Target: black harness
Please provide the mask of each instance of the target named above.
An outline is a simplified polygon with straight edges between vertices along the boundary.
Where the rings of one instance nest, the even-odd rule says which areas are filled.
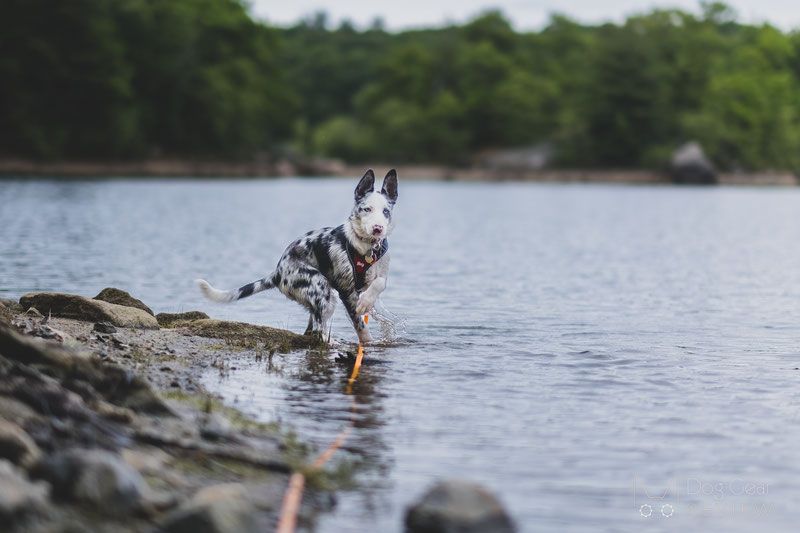
[[[388,252],[388,239],[383,239],[378,247],[371,249],[369,254],[365,256],[359,255],[347,240],[347,251],[349,260],[353,269],[355,284],[355,288],[358,293],[365,285],[365,279],[367,270],[382,257]]]

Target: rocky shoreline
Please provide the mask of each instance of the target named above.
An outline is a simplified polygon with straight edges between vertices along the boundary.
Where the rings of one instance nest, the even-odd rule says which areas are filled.
[[[233,357],[251,357],[272,364],[274,355],[297,350],[332,352],[319,338],[268,327],[212,319],[200,312],[154,315],[149,307],[122,290],[108,288],[93,298],[61,293],[25,294],[18,302],[0,298],[0,522],[8,533],[102,532],[233,533],[275,531],[284,495],[292,473],[304,473],[307,487],[297,516],[300,531],[313,530],[316,515],[334,508],[338,488],[355,486],[349,472],[334,468],[331,473],[311,467],[314,452],[279,425],[258,423],[210,395],[199,382],[200,375],[215,371],[225,374]],[[480,485],[460,480],[442,480],[406,510],[405,527],[408,533],[450,531],[512,533],[516,528],[498,500]],[[339,359],[352,366],[348,353]]]
[[[212,320],[201,313],[154,316],[123,292],[114,290],[108,301],[51,293],[26,295],[18,302],[0,300],[0,521],[8,532],[95,531],[235,532],[273,530],[289,475],[308,463],[308,450],[277,425],[256,423],[207,394],[198,382],[198,376],[212,368],[223,370],[227,356],[247,350],[255,357],[271,358],[276,352],[317,346],[318,340],[271,328]],[[301,524],[311,524],[316,513],[331,507],[334,498],[324,473],[315,475],[301,507]]]
[[[362,175],[367,166],[386,168],[395,166],[400,176],[407,180],[490,182],[510,181],[574,183],[670,184],[680,182],[667,170],[635,169],[590,169],[539,168],[493,165],[486,166],[402,165],[379,164],[347,165],[335,160],[313,159],[306,160],[288,159],[273,161],[231,162],[227,161],[165,160],[148,160],[124,162],[74,161],[47,162],[13,159],[0,159],[0,177],[55,177],[70,178],[143,177],[166,178],[250,178],[316,176],[353,178]],[[800,177],[792,172],[766,170],[751,172],[730,172],[717,174],[714,183],[721,185],[791,187],[800,185]]]

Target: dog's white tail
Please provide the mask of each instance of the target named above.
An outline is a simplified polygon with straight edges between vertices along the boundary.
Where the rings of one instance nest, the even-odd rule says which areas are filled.
[[[227,290],[225,291],[216,289],[210,285],[207,281],[200,279],[194,281],[200,288],[205,297],[212,301],[220,303],[229,303],[263,291],[274,287],[275,273],[267,277],[248,284],[236,289]]]

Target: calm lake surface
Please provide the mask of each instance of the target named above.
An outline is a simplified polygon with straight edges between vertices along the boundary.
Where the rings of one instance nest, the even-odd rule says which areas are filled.
[[[352,396],[345,394],[349,368],[328,356],[298,353],[275,357],[274,366],[242,358],[225,378],[210,372],[203,384],[249,414],[291,425],[302,438],[324,449],[347,423],[355,401],[358,423],[329,469],[345,463],[357,471],[358,488],[340,493],[336,509],[313,525],[314,532],[400,532],[405,508],[440,477],[455,477],[481,482],[499,496],[522,531],[796,531],[800,508],[800,189],[784,189],[403,182],[391,241],[392,269],[382,304],[398,318],[397,334],[379,346],[369,347]],[[310,229],[341,223],[349,212],[355,180],[214,180],[0,181],[0,296],[16,298],[27,292],[52,290],[93,296],[107,285],[126,289],[158,312],[202,310],[214,317],[303,330],[308,318],[300,308],[273,290],[225,307],[204,301],[190,280],[201,276],[220,288],[236,287],[270,273],[287,243]],[[346,347],[356,338],[340,305],[334,317],[333,336]]]

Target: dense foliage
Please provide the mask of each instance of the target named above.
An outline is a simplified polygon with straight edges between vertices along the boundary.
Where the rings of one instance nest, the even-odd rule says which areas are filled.
[[[771,26],[740,25],[724,4],[702,4],[701,16],[675,10],[658,10],[630,18],[622,25],[585,26],[557,15],[539,32],[517,33],[499,12],[489,12],[462,26],[388,33],[379,24],[360,32],[347,23],[332,31],[321,14],[292,28],[276,29],[253,21],[238,0],[74,0],[54,3],[43,0],[6,0],[0,26],[0,153],[40,158],[83,157],[110,158],[167,155],[251,157],[279,146],[356,161],[463,163],[480,150],[548,143],[556,148],[556,163],[567,166],[650,167],[661,165],[678,144],[691,139],[700,141],[714,161],[725,169],[800,169],[800,33],[784,33]]]

